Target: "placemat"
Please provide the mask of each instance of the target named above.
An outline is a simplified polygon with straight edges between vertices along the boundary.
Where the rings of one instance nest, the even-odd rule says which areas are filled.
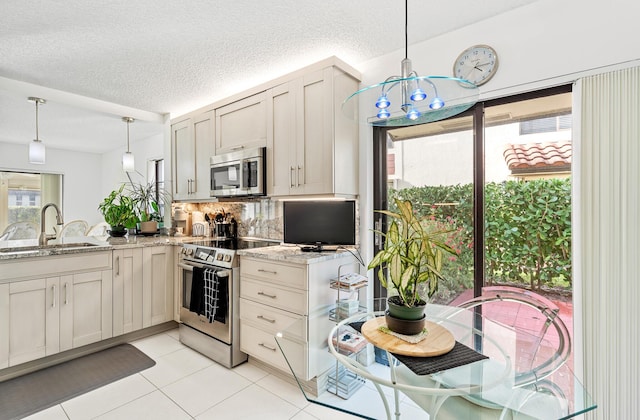
[[[416,357],[400,355],[392,353],[398,360],[404,364],[415,373],[419,375],[427,375],[468,364],[488,358],[488,357],[479,353],[463,344],[456,341],[453,349],[449,352],[440,356],[426,357]],[[348,324],[353,328],[360,333],[363,322],[355,322]]]
[[[393,354],[398,360],[404,364],[415,373],[419,375],[427,375],[468,364],[488,358],[488,357],[477,352],[463,344],[456,341],[453,349],[444,355],[424,358],[425,357],[415,357]]]

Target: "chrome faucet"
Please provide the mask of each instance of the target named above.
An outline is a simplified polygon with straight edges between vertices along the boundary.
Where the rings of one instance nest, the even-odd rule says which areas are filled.
[[[47,245],[48,241],[56,238],[56,234],[46,234],[46,230],[45,213],[48,207],[53,207],[56,212],[56,219],[57,225],[62,225],[64,224],[61,212],[57,205],[54,203],[49,203],[44,205],[41,211],[41,232],[39,238],[39,245],[42,246]]]

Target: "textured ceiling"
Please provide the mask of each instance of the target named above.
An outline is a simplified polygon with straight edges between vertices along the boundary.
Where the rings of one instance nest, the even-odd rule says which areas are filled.
[[[0,12],[0,77],[28,84],[0,94],[0,142],[27,142],[34,137],[34,105],[26,101],[30,84],[153,113],[179,115],[335,54],[357,68],[358,64],[404,47],[404,4],[397,0],[327,0],[323,1],[293,0],[268,1],[248,0],[115,0],[96,2],[81,0],[1,0]],[[122,145],[123,134],[122,110],[83,105],[77,98],[66,99],[63,94],[40,109],[40,136],[48,146],[101,153]],[[430,2],[410,0],[409,43],[413,44],[530,3],[536,0],[460,0],[456,2]],[[132,140],[161,132],[161,124],[152,121],[131,127]],[[430,18],[437,11],[438,19]]]

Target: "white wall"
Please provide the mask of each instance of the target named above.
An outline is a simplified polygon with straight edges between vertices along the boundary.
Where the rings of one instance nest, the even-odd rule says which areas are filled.
[[[161,135],[135,141],[130,144],[130,150],[134,155],[136,173],[131,174],[133,182],[147,182],[146,176],[147,170],[147,161],[151,159],[159,159],[164,157],[164,137]],[[122,169],[122,154],[127,150],[125,146],[104,154],[101,157],[102,162],[101,187],[101,197],[105,197],[113,190],[117,188],[124,182],[129,182],[126,174]]]
[[[20,170],[34,172],[56,173],[63,175],[63,213],[65,222],[77,219],[84,219],[90,224],[98,223],[101,217],[97,210],[97,206],[102,197],[99,189],[102,164],[100,155],[96,154],[54,149],[46,146],[46,163],[42,165],[36,165],[28,163],[28,140],[24,144],[0,143],[0,168],[8,170]]]
[[[126,146],[101,155],[97,154],[54,149],[46,147],[46,163],[42,165],[36,165],[28,163],[28,140],[24,144],[0,143],[0,169],[61,174],[64,176],[63,206],[64,220],[69,221],[76,219],[86,220],[91,225],[103,221],[102,216],[97,209],[98,205],[106,195],[122,183],[128,180],[122,169],[121,158]],[[133,174],[133,181],[146,181],[146,160],[162,158],[164,154],[164,139],[162,135],[156,136],[132,142],[130,148],[135,157],[136,171],[143,175]]]

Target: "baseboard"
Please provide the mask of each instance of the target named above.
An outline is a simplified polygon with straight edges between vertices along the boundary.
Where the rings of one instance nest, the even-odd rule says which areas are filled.
[[[249,356],[248,363],[252,364],[261,369],[293,385],[297,388],[303,388],[307,397],[312,398],[317,398],[319,394],[325,393],[327,386],[327,378],[328,372],[324,372],[324,373],[315,377],[308,381],[297,380],[290,372],[285,372],[261,361],[253,357]]]
[[[0,382],[1,382],[61,363],[89,354],[97,352],[120,344],[127,343],[143,338],[173,329],[178,328],[178,323],[174,321],[170,321],[164,323],[108,339],[97,342],[42,358],[0,370]]]

